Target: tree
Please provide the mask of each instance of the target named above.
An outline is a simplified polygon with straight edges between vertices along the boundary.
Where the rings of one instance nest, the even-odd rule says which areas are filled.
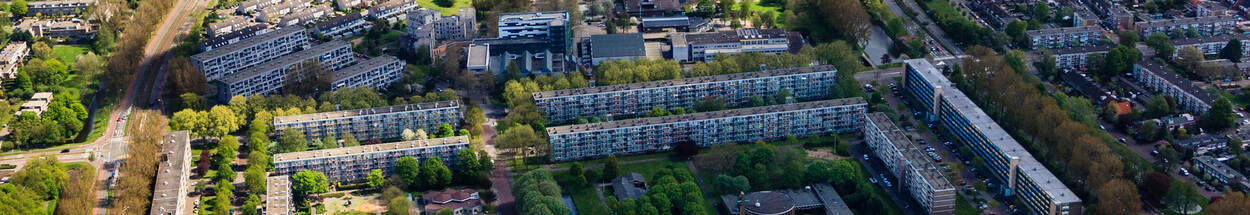
[[[450,184],[452,178],[451,171],[445,166],[443,164],[441,160],[435,157],[427,159],[420,165],[423,185],[429,188],[440,188]]]
[[[540,169],[536,169],[517,176],[516,180],[513,184],[513,189],[516,201],[515,207],[519,214],[568,214],[570,210],[561,199],[561,191],[560,187],[546,170]]]
[[[251,194],[245,202],[242,208],[242,213],[245,215],[258,215],[259,211],[258,207],[262,204],[259,198],[256,194]]]
[[[620,177],[621,171],[619,166],[619,162],[615,156],[610,155],[607,160],[604,164],[602,176],[603,179],[610,180]]]
[[[497,143],[502,147],[517,150],[535,146],[544,142],[542,138],[538,136],[532,127],[527,125],[515,125],[510,127],[497,137]],[[523,154],[526,150],[522,150]]]
[[[1237,118],[1234,114],[1231,103],[1227,98],[1218,98],[1206,113],[1205,112],[1199,121],[1199,124],[1208,131],[1215,132],[1221,131],[1234,125]]]
[[[1228,143],[1227,145],[1229,148],[1229,152],[1234,155],[1237,156],[1241,156],[1244,151],[1244,144],[1242,140],[1238,138],[1230,138]]]
[[[1240,192],[1228,192],[1219,200],[1209,205],[1204,212],[1207,214],[1218,214],[1222,215],[1227,214],[1245,214],[1249,208],[1250,210],[1250,199],[1244,194]]]
[[[1172,181],[1171,177],[1164,173],[1158,172],[1150,172],[1146,177],[1142,185],[1143,191],[1147,200],[1155,204],[1159,203],[1166,196],[1172,185]]]
[[[401,157],[396,161],[395,165],[394,174],[400,178],[410,186],[415,186],[420,184],[421,177],[419,177],[421,173],[420,165],[419,161],[415,158],[411,157]]]
[[[1155,33],[1147,37],[1145,41],[1148,46],[1155,50],[1156,54],[1155,56],[1167,59],[1171,57],[1175,51],[1175,46],[1173,46],[1171,42],[1169,37],[1165,34],[1159,33]]]
[[[281,153],[290,152],[297,152],[304,151],[308,144],[307,139],[302,131],[297,130],[287,128],[289,129],[282,130],[280,135],[278,151]]]
[[[208,127],[206,135],[217,136],[223,136],[234,131],[238,130],[240,126],[239,123],[242,120],[239,120],[233,110],[225,106],[218,105],[210,109],[207,115],[208,119]]]
[[[715,187],[715,191],[722,194],[733,194],[733,193],[749,191],[751,190],[750,181],[745,177],[740,175],[738,176],[730,176],[722,174],[718,174],[715,178],[713,182],[713,186]]]
[[[343,135],[343,147],[359,146],[360,144],[359,142],[353,134],[349,132],[344,132]]]
[[[16,184],[22,187],[27,188],[38,196],[38,199],[51,199],[57,197],[69,176],[62,165],[55,156],[49,155],[44,155],[28,160],[23,168],[12,175],[12,183]]]
[[[403,140],[408,141],[417,140],[417,136],[415,132],[413,132],[413,130],[405,128],[401,133],[401,136]]]
[[[332,89],[330,85],[333,81],[334,76],[331,70],[324,65],[320,60],[312,59],[297,64],[283,79],[285,83],[282,87],[281,92],[292,95],[303,96],[311,96],[321,91]]]
[[[386,209],[388,209],[387,214],[390,215],[409,215],[409,208],[413,207],[410,200],[403,196],[398,196],[400,197],[395,197],[390,199]]]
[[[1050,17],[1051,9],[1048,4],[1038,3],[1039,4],[1034,4],[1032,8],[1031,7],[1031,12],[1032,18],[1037,19],[1042,22],[1046,22]]]
[[[1135,47],[1136,42],[1138,42],[1138,33],[1135,31],[1120,31],[1117,35],[1119,39],[1119,45],[1123,46],[1134,47]]]
[[[1178,180],[1173,182],[1173,184],[1168,193],[1165,204],[1169,209],[1185,214],[1192,209],[1199,206],[1205,199],[1199,192],[1197,187],[1194,184]]]
[[[1098,211],[1101,214],[1132,214],[1141,211],[1141,204],[1140,197],[1134,184],[1128,180],[1122,179],[1115,179],[1097,188],[1099,204]]]
[[[1158,130],[1157,123],[1154,120],[1148,121],[1142,123],[1142,124],[1139,128],[1137,137],[1142,139],[1140,140],[1151,141],[1156,140],[1156,133]]]
[[[381,169],[373,169],[367,176],[367,184],[370,188],[371,189],[377,189],[381,188],[384,183],[385,179],[385,177]]]
[[[1239,39],[1233,38],[1219,51],[1218,55],[1223,59],[1227,59],[1233,62],[1241,62],[1242,55],[1243,51],[1242,43]]]
[[[20,18],[24,16],[25,16],[28,11],[28,7],[27,2],[26,0],[13,0],[10,5],[10,11],[15,17],[12,18]]]
[[[43,42],[35,42],[31,47],[30,52],[35,58],[46,59],[44,60],[50,59],[54,57],[52,49],[50,46]]]
[[[245,184],[248,189],[249,193],[256,195],[265,194],[267,189],[266,184],[266,171],[264,167],[259,165],[250,165],[245,171],[244,175],[245,179]]]
[[[433,1],[437,6],[446,8],[454,6],[454,3],[456,3],[452,0],[435,0]]]
[[[1191,71],[1199,66],[1201,62],[1205,60],[1202,52],[1195,47],[1191,46],[1187,46],[1179,50],[1177,58],[1173,60],[1180,66]]]
[[[302,170],[292,176],[292,190],[296,195],[297,197],[302,198],[306,197],[312,194],[323,193],[327,191],[329,186],[329,182],[324,174],[316,171],[306,170]]]
[[[438,131],[435,136],[438,138],[450,137],[454,136],[454,129],[449,124],[445,123],[444,123],[439,126]]]
[[[466,179],[473,178],[477,175],[477,171],[482,170],[482,165],[477,157],[477,153],[469,149],[464,149],[457,152],[455,164],[457,168],[456,173],[456,177]]]

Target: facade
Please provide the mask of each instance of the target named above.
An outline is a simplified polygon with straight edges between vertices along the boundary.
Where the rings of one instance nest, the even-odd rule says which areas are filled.
[[[292,203],[293,197],[291,190],[292,185],[290,181],[290,175],[275,175],[266,178],[266,194],[264,202],[265,206],[264,211],[266,215],[288,215],[295,214],[295,207]]]
[[[317,5],[314,5],[310,7],[306,7],[296,10],[289,14],[283,15],[275,22],[272,20],[269,21],[277,26],[293,26],[297,25],[302,26],[310,24],[327,16],[333,15],[333,8],[327,4],[321,4]]]
[[[477,27],[477,22],[475,16],[442,16],[439,11],[425,8],[421,8],[408,11],[407,20],[407,33],[414,38],[421,39],[430,38],[436,40],[459,40],[470,39],[476,37]],[[463,7],[459,9],[460,14],[475,14],[475,9],[472,7]]]
[[[697,17],[692,17],[677,15],[678,16],[656,17],[645,17],[641,18],[639,28],[641,32],[651,33],[664,32],[668,32],[668,30],[672,30],[680,32],[702,32],[708,22],[707,20]]]
[[[30,32],[33,36],[59,38],[81,38],[94,36],[97,30],[95,24],[91,24],[86,20],[76,18],[64,19],[52,19],[44,20],[32,18],[27,18],[15,27],[15,31],[19,31],[24,30]]]
[[[283,0],[247,0],[239,3],[236,9],[236,13],[245,14],[249,14],[258,11],[262,8],[266,8],[283,3]]]
[[[1076,27],[1054,28],[1033,30],[1026,31],[1026,34],[1033,49],[1048,48],[1053,49],[1073,47],[1080,47],[1094,45],[1098,43],[1103,36],[1103,30],[1098,26],[1080,26]]]
[[[158,169],[150,213],[154,215],[179,215],[186,214],[188,203],[187,201],[191,186],[189,179],[191,169],[190,165],[192,162],[189,132],[185,130],[172,132],[166,135],[161,145],[161,161],[158,165]]]
[[[254,16],[258,22],[264,22],[275,23],[286,15],[298,12],[312,5],[311,4],[312,0],[284,0],[282,2],[267,6],[256,8]]]
[[[549,123],[555,125],[574,121],[578,118],[600,117],[606,119],[617,119],[647,115],[654,107],[692,109],[695,102],[706,97],[714,97],[725,100],[726,107],[741,106],[748,103],[751,96],[777,96],[783,88],[789,90],[793,100],[802,101],[822,99],[828,96],[828,89],[836,84],[836,68],[828,65],[811,67],[731,74],[597,87],[539,92],[532,94],[538,110],[544,113]]]
[[[870,150],[884,163],[889,172],[901,182],[901,188],[907,190],[912,196],[928,214],[954,214],[956,201],[956,188],[944,177],[944,170],[938,167],[917,144],[911,142],[902,130],[898,127],[883,113],[867,113],[863,130],[865,142]]]
[[[209,24],[207,31],[208,37],[218,37],[256,24],[247,18],[243,16],[228,16],[227,18],[219,20],[213,23]]]
[[[393,56],[383,55],[359,63],[334,73],[334,79],[331,85],[333,89],[348,87],[367,86],[376,89],[382,89],[388,87],[390,84],[403,78],[405,70],[404,69],[406,63]]]
[[[457,152],[469,148],[469,140],[465,135],[452,137],[378,144],[277,154],[273,155],[274,165],[274,175],[292,175],[299,171],[306,170],[316,171],[325,174],[330,182],[359,182],[365,180],[372,169],[382,169],[385,175],[391,175],[396,161],[403,157],[412,157],[422,161],[433,158],[439,158],[448,168],[455,169],[455,157]]]
[[[27,2],[27,15],[34,16],[47,16],[70,15],[86,12],[91,7],[95,6],[96,2],[95,0],[55,0],[51,1],[31,1]]]
[[[16,78],[16,74],[18,73],[18,66],[22,64],[25,58],[29,53],[29,49],[26,42],[16,41],[11,41],[0,52],[0,79],[4,79],[7,80]]]
[[[938,125],[939,129],[948,132],[954,141],[971,149],[974,155],[984,159],[987,169],[995,179],[1003,184],[1003,194],[1016,197],[1031,214],[1068,214],[1079,215],[1082,211],[1082,201],[1069,189],[974,103],[948,80],[928,60],[906,60],[903,90],[914,109],[924,112],[928,120]]]
[[[321,139],[327,135],[342,137],[344,133],[350,133],[358,139],[364,141],[374,139],[385,140],[399,138],[402,130],[407,129],[415,130],[422,129],[431,133],[436,132],[439,126],[443,124],[450,124],[453,128],[458,127],[462,117],[459,103],[455,100],[435,102],[339,111],[275,117],[273,124],[276,131],[291,129],[302,131],[309,140]]]
[[[298,70],[306,62],[312,60],[319,62],[321,67],[327,70],[338,70],[356,62],[350,43],[340,40],[335,40],[330,42],[323,43],[295,53],[277,58],[270,62],[243,70],[239,72],[227,75],[219,80],[219,97],[227,100],[232,97],[238,95],[248,96],[255,95],[267,95],[279,92],[286,83],[287,72]]]
[[[262,23],[238,29],[229,33],[208,38],[201,44],[201,49],[207,52],[227,45],[236,43],[240,41],[273,31],[267,24]]]
[[[583,65],[592,65],[596,66],[601,62],[605,61],[624,60],[633,60],[647,57],[642,33],[634,33],[632,34],[610,34],[592,35],[582,41],[582,53]]]
[[[14,114],[20,116],[24,112],[32,112],[39,116],[48,109],[50,104],[53,100],[54,96],[51,92],[39,92],[33,94],[31,98],[18,107],[20,108]]]
[[[1179,33],[1184,33],[1190,29],[1195,30],[1200,36],[1213,36],[1232,33],[1237,24],[1238,18],[1236,15],[1215,15],[1213,16],[1191,17],[1137,22],[1136,26],[1144,37],[1156,33],[1174,34]]]
[[[681,3],[677,0],[624,0],[623,3],[625,12],[626,12],[633,16],[640,17],[665,16],[675,14],[679,14],[683,12]]]
[[[291,53],[300,48],[307,48],[309,44],[307,35],[302,27],[289,27],[280,29],[267,33],[197,54],[190,57],[192,64],[200,68],[208,81],[217,80],[225,76],[239,71],[280,57]]]
[[[1205,55],[1213,55],[1217,54],[1232,40],[1239,40],[1242,44],[1242,52],[1243,56],[1249,56],[1246,54],[1250,54],[1250,48],[1247,48],[1250,43],[1250,34],[1227,34],[1223,35],[1199,37],[1195,38],[1175,39],[1171,41],[1177,51],[1173,53],[1173,57],[1179,56],[1179,51],[1183,48],[1192,46],[1198,49]]]
[[[334,17],[322,22],[316,24],[313,29],[317,34],[335,39],[354,36],[357,33],[366,30],[365,26],[370,24],[365,21],[360,13],[347,13],[349,14]]]
[[[394,22],[405,19],[405,14],[417,6],[416,2],[412,0],[390,0],[378,4],[370,8],[368,12],[368,17],[377,20],[386,20],[393,23]]]
[[[1250,183],[1244,175],[1216,159],[1209,156],[1200,156],[1193,159],[1193,163],[1195,167],[1202,171],[1203,174],[1209,175],[1221,183],[1232,187],[1237,190],[1241,190],[1250,189]]]
[[[1087,69],[1088,57],[1092,54],[1105,54],[1115,47],[1112,45],[1093,45],[1095,46],[1075,47],[1054,50],[1053,55],[1054,56],[1057,68],[1064,70],[1079,70],[1083,71]]]
[[[693,143],[700,147],[708,147],[722,143],[780,139],[790,136],[806,136],[810,135],[857,132],[860,128],[868,105],[862,97],[849,98],[707,112],[661,117],[655,117],[546,128],[552,151],[550,155],[553,161],[569,161],[616,155],[640,154],[673,150],[673,145],[681,143]]]
[[[766,54],[797,53],[805,44],[801,35],[797,32],[788,32],[781,29],[738,29],[740,30],[703,33],[677,34],[673,35],[672,45],[673,59],[681,62],[698,61],[709,61],[722,54],[730,55],[749,52],[756,52]]]
[[[422,198],[424,202],[422,209],[423,214],[436,214],[443,209],[450,210],[455,215],[476,215],[483,214],[482,207],[483,203],[477,190],[467,188],[461,189],[456,189],[448,188],[440,191],[430,191],[422,194]]]
[[[1210,109],[1217,97],[1195,85],[1190,81],[1173,72],[1167,70],[1156,62],[1149,60],[1143,60],[1134,65],[1131,75],[1138,85],[1159,94],[1169,95],[1176,99],[1178,104],[1183,110],[1200,115]]]

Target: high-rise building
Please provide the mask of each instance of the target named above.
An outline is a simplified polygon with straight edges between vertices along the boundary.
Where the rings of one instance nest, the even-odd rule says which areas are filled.
[[[358,182],[366,180],[369,173],[375,169],[382,169],[387,176],[391,174],[398,159],[404,157],[412,157],[422,161],[433,158],[438,158],[446,166],[454,169],[456,152],[469,148],[469,139],[465,136],[386,143],[307,151],[276,154],[273,156],[274,164],[274,175],[292,175],[299,171],[308,170],[320,172],[326,175],[328,180],[332,182]]]
[[[327,135],[333,135],[342,139],[345,133],[350,133],[360,141],[365,141],[373,139],[386,140],[398,138],[404,129],[416,130],[422,129],[429,133],[435,133],[441,124],[448,124],[454,128],[459,126],[461,115],[460,106],[456,100],[382,107],[287,116],[274,117],[274,124],[275,131],[292,129],[303,132],[310,141],[323,138]]]
[[[307,34],[302,27],[287,27],[267,33],[197,54],[190,57],[191,63],[202,70],[207,80],[217,80],[225,76],[242,70],[280,57],[309,46]]]
[[[227,100],[237,95],[249,96],[254,95],[266,95],[279,92],[286,83],[288,72],[302,70],[309,70],[313,68],[300,68],[304,66],[320,66],[319,70],[338,70],[356,62],[350,43],[340,40],[329,41],[289,55],[283,56],[265,64],[245,69],[239,72],[227,75],[220,79],[218,90],[218,97]],[[310,61],[315,61],[319,64],[306,64]]]

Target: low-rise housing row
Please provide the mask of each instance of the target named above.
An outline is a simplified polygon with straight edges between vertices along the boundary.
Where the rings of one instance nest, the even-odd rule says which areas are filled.
[[[1073,47],[1080,47],[1094,45],[1100,42],[1103,36],[1103,30],[1098,26],[1079,26],[1075,27],[1053,28],[1026,31],[1026,34],[1030,42],[1031,48],[1035,49],[1046,48],[1055,49]]]
[[[646,115],[655,107],[670,109],[680,107],[693,110],[694,103],[705,98],[713,98],[724,99],[726,107],[734,107],[749,103],[751,96],[776,96],[783,90],[789,90],[793,100],[803,101],[820,99],[827,97],[830,88],[836,84],[836,69],[832,66],[815,66],[800,68],[772,70],[649,82],[538,92],[532,94],[539,111],[544,112],[549,123],[560,124],[573,121],[580,117],[585,118],[598,117],[610,120]]]
[[[781,139],[790,136],[802,136],[857,132],[863,124],[863,119],[868,104],[862,97],[849,98],[707,112],[670,116],[645,118],[546,128],[551,146],[551,160],[556,161],[568,161],[601,157],[669,151],[677,144],[694,144],[700,147],[709,147],[723,143]]]
[[[883,162],[890,173],[901,181],[901,185],[913,197],[928,214],[955,214],[956,188],[944,177],[944,170],[938,167],[930,157],[926,156],[924,151],[905,134],[903,130],[896,126],[885,113],[876,112],[867,114],[863,130],[865,142],[870,150]]]
[[[412,157],[422,161],[429,159],[440,159],[448,168],[455,169],[455,158],[458,151],[469,148],[469,139],[465,136],[451,137],[377,144],[297,152],[274,154],[274,175],[292,175],[298,171],[309,170],[324,173],[330,182],[360,182],[366,180],[368,174],[375,169],[382,169],[385,175],[391,175],[397,160],[403,157]]]
[[[353,36],[358,33],[367,30],[366,25],[370,25],[363,17],[360,13],[349,13],[345,15],[336,16],[316,24],[313,29],[317,34],[326,37],[337,39]]]
[[[368,18],[376,20],[386,20],[393,23],[394,22],[405,19],[404,15],[410,10],[417,7],[416,1],[411,0],[389,0],[378,4],[369,9],[368,14]]]
[[[68,15],[77,14],[83,12],[85,12],[96,4],[96,0],[54,0],[50,1],[31,1],[27,2],[27,15],[34,16],[45,16]]]
[[[288,73],[293,71],[308,70],[338,70],[356,62],[350,43],[340,40],[336,40],[329,42],[323,43],[295,53],[280,57],[270,62],[243,70],[239,72],[227,75],[219,80],[218,96],[226,100],[237,95],[247,96],[256,95],[267,95],[279,92],[287,82]],[[319,66],[322,68],[301,68],[305,66]],[[309,61],[319,62],[316,64],[308,64]]]
[[[1201,114],[1210,109],[1217,97],[1199,87],[1194,85],[1191,81],[1173,72],[1169,71],[1157,62],[1149,60],[1143,60],[1134,65],[1133,69],[1130,75],[1139,85],[1156,93],[1170,96],[1176,99],[1176,103],[1185,111],[1197,114]]]
[[[235,31],[240,30],[249,26],[253,26],[259,24],[254,22],[246,17],[242,16],[236,16],[232,15],[225,18],[210,24],[207,30],[207,36],[211,38],[212,37],[217,37],[231,33]]]
[[[92,23],[87,20],[75,18],[49,19],[26,18],[18,25],[14,27],[15,31],[28,31],[33,36],[41,37],[64,38],[82,38],[93,37],[97,30],[98,23]]]
[[[276,26],[294,26],[298,25],[301,26],[309,24],[321,19],[324,17],[333,15],[333,8],[327,4],[320,4],[298,10],[280,17],[277,22],[274,22]]]
[[[1203,174],[1207,175],[1225,185],[1230,186],[1237,190],[1250,190],[1250,181],[1244,175],[1220,161],[1210,156],[1201,156],[1194,158],[1193,163],[1195,167],[1202,171]]]
[[[1135,24],[1143,36],[1147,36],[1157,33],[1173,34],[1178,33],[1183,33],[1192,29],[1202,36],[1212,36],[1233,33],[1233,30],[1236,26],[1239,19],[1236,15],[1216,15],[1214,16],[1191,17],[1155,20],[1138,22]]]
[[[718,55],[729,55],[752,52],[767,54],[798,53],[805,44],[803,37],[797,32],[789,32],[782,29],[737,29],[739,30],[704,33],[672,34],[672,55],[674,60],[683,62],[696,61],[710,61]]]
[[[149,214],[158,215],[179,215],[186,214],[190,190],[193,186],[189,183],[192,159],[189,132],[184,130],[167,133],[160,143],[161,147],[155,186],[153,190],[152,203]]]
[[[30,99],[21,104],[15,114],[19,116],[25,112],[31,112],[40,117],[42,113],[46,111],[53,100],[54,96],[51,92],[39,92],[33,94]]]
[[[200,68],[208,81],[216,80],[239,71],[280,57],[309,46],[309,39],[304,28],[300,27],[287,27],[237,42],[190,56],[190,60],[192,64]]]
[[[256,8],[253,15],[257,22],[268,22],[272,23],[275,22],[285,15],[297,12],[303,9],[311,6],[312,0],[285,0],[279,3],[263,7]]]
[[[348,132],[361,141],[376,139],[385,140],[399,138],[403,130],[416,130],[421,129],[431,133],[435,133],[440,125],[447,124],[454,128],[459,126],[462,115],[459,103],[453,100],[436,102],[401,105],[307,114],[299,115],[274,117],[273,124],[276,132],[291,129],[302,132],[310,141],[324,138],[327,134],[342,137]]]

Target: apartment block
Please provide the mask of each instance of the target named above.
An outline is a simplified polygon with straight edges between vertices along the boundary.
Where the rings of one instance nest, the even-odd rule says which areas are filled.
[[[901,182],[900,186],[912,196],[928,214],[954,214],[956,201],[956,188],[944,177],[944,170],[938,167],[918,144],[911,142],[909,137],[883,113],[875,112],[867,114],[863,130],[864,140],[868,147],[885,165],[889,172]]]
[[[802,35],[797,32],[788,32],[782,29],[737,29],[739,30],[703,33],[675,34],[671,36],[672,42],[672,55],[674,60],[685,62],[694,61],[711,61],[718,55],[730,55],[751,52],[756,52],[765,54],[798,53],[805,44]]]
[[[264,214],[269,215],[288,215],[295,214],[295,206],[292,204],[293,198],[291,191],[292,185],[290,179],[291,175],[274,175],[266,178],[266,193],[264,203]]]
[[[1203,174],[1208,175],[1225,185],[1232,187],[1236,190],[1239,186],[1241,191],[1242,190],[1250,189],[1250,183],[1244,175],[1213,157],[1207,156],[1201,156],[1193,159],[1193,163],[1195,167],[1202,171]]]
[[[1156,93],[1171,96],[1176,99],[1177,103],[1183,110],[1200,115],[1210,109],[1217,97],[1197,86],[1187,79],[1173,72],[1169,71],[1164,67],[1158,63],[1150,60],[1143,60],[1134,65],[1133,70],[1130,75],[1141,87],[1148,89]]]
[[[0,79],[15,79],[18,72],[18,66],[23,63],[25,58],[29,53],[29,49],[26,42],[18,41],[11,41],[0,51]]]
[[[832,66],[816,66],[800,68],[773,70],[680,79],[563,90],[536,92],[533,97],[538,109],[543,112],[550,124],[560,124],[573,121],[579,117],[588,118],[593,116],[608,119],[619,119],[647,115],[654,107],[693,109],[694,103],[707,97],[713,97],[724,100],[727,107],[741,106],[748,103],[751,96],[774,96],[784,89],[789,90],[793,100],[803,101],[821,99],[827,97],[829,88],[836,84],[836,69]]]
[[[287,27],[217,48],[194,55],[190,57],[191,63],[201,69],[208,81],[218,80],[225,76],[259,64],[264,63],[309,46],[309,39],[304,28],[300,27]]]
[[[93,24],[86,20],[76,18],[62,19],[46,19],[26,18],[21,23],[14,27],[15,31],[29,31],[31,35],[41,37],[64,38],[81,38],[92,37],[96,33],[98,24]]]
[[[670,151],[679,143],[692,143],[704,148],[723,143],[781,139],[790,136],[802,136],[857,132],[863,124],[867,103],[862,97],[848,98],[719,111],[614,121],[598,123],[550,127],[546,130],[551,146],[552,161],[568,161],[604,157],[610,155],[626,155]]]
[[[283,3],[283,0],[245,0],[247,1],[240,2],[236,8],[236,13],[245,14],[249,14],[258,11],[262,8],[266,8]]]
[[[232,44],[260,35],[273,31],[267,24],[262,23],[235,30],[229,33],[209,38],[202,42],[201,49],[205,51],[209,51]]]
[[[292,175],[298,171],[307,170],[316,171],[325,174],[330,182],[358,182],[365,181],[369,173],[375,169],[382,169],[385,175],[391,175],[396,161],[403,157],[412,157],[422,161],[435,158],[440,159],[445,166],[455,170],[455,156],[458,151],[469,148],[469,140],[465,135],[452,137],[387,143],[307,151],[276,154],[273,156],[274,164],[274,175]]]
[[[276,131],[291,129],[302,131],[310,141],[323,138],[327,135],[341,137],[346,133],[351,133],[359,140],[364,141],[374,139],[385,140],[399,138],[401,133],[405,129],[417,130],[422,129],[433,134],[441,124],[449,124],[454,128],[459,126],[462,114],[458,100],[435,102],[370,108],[287,116],[275,117],[273,124]]]
[[[1052,56],[1055,58],[1057,68],[1065,70],[1087,70],[1088,57],[1093,54],[1105,54],[1115,47],[1111,45],[1094,45],[1096,46],[1074,47],[1053,50]]]
[[[1250,48],[1247,48],[1250,43],[1250,34],[1226,34],[1224,35],[1199,37],[1195,38],[1191,38],[1175,39],[1171,41],[1177,51],[1173,53],[1173,57],[1179,56],[1179,50],[1186,47],[1194,47],[1201,51],[1205,55],[1216,55],[1232,40],[1240,40],[1242,47],[1241,51],[1244,57],[1250,55]]]
[[[333,15],[333,8],[327,4],[321,4],[317,5],[314,5],[310,7],[305,7],[294,11],[288,14],[280,16],[280,17],[276,22],[270,21],[277,26],[303,26],[308,25],[325,17]]]
[[[1196,31],[1201,36],[1213,36],[1233,33],[1239,19],[1236,15],[1216,15],[1212,16],[1190,17],[1137,22],[1136,26],[1144,37],[1156,33],[1161,33],[1173,35],[1178,34],[1183,34],[1192,29]]]
[[[48,109],[50,104],[53,100],[54,96],[51,92],[39,92],[33,94],[30,99],[20,105],[18,110],[14,114],[18,116],[25,112],[33,112],[37,116],[39,116]]]
[[[240,30],[249,26],[252,26],[261,23],[256,23],[244,16],[229,15],[225,18],[210,24],[207,30],[208,37],[217,37],[228,34],[235,31]]]
[[[377,89],[382,89],[387,87],[392,83],[399,80],[404,77],[404,68],[406,63],[393,56],[385,55],[362,61],[355,65],[345,68],[341,71],[335,72],[333,81],[331,87],[336,90],[340,88],[349,87],[365,86]]]
[[[444,16],[437,10],[421,8],[408,11],[407,18],[407,33],[413,37],[419,39],[429,38],[436,40],[460,40],[474,38],[478,30],[476,18],[471,14],[476,14],[474,7],[463,7],[459,9],[459,14],[469,14],[467,15],[462,15]]]
[[[499,15],[498,24],[498,32],[499,38],[539,38],[557,36],[569,37],[568,33],[569,15],[567,11],[549,11],[547,12],[535,12],[507,13]]]
[[[1068,214],[1077,215],[1081,214],[1082,200],[1068,188],[1017,142],[1002,128],[964,94],[936,68],[926,60],[905,60],[905,71],[903,89],[913,108],[924,113],[927,119],[948,132],[953,141],[972,150],[973,155],[983,159],[988,171],[1004,187],[1002,195],[1013,196],[1021,202],[1026,210],[1033,214],[1048,214],[1057,215]]]
[[[1026,34],[1030,41],[1031,48],[1036,49],[1044,48],[1055,49],[1073,47],[1080,47],[1094,45],[1100,42],[1103,36],[1103,30],[1098,26],[1079,26],[1075,27],[1053,28],[1026,31]]]
[[[255,95],[267,95],[279,92],[286,83],[287,73],[311,64],[304,63],[311,60],[319,62],[321,67],[326,70],[338,70],[356,62],[350,43],[340,40],[329,41],[289,55],[283,56],[262,65],[248,68],[236,73],[230,74],[220,79],[218,89],[220,98],[228,99],[236,95],[250,96]]]
[[[319,35],[336,39],[353,36],[358,33],[367,30],[365,26],[370,25],[363,17],[360,13],[347,13],[349,14],[334,17],[318,23],[314,26],[314,30]]]
[[[51,1],[31,1],[27,2],[27,15],[32,16],[47,16],[72,15],[87,11],[91,7],[95,6],[96,2],[95,0],[55,0]]]
[[[188,180],[191,173],[190,165],[192,162],[190,140],[188,130],[169,132],[161,142],[160,160],[152,200],[152,204],[149,215],[179,215],[186,214],[191,185]]]
[[[404,20],[407,12],[419,6],[412,0],[387,0],[387,1],[379,3],[369,9],[368,17],[377,20],[386,20],[389,22],[395,22],[399,20]]]
[[[268,22],[272,23],[276,22],[283,16],[297,12],[311,6],[312,0],[285,0],[279,3],[263,7],[259,7],[255,10],[253,15],[258,22]]]

